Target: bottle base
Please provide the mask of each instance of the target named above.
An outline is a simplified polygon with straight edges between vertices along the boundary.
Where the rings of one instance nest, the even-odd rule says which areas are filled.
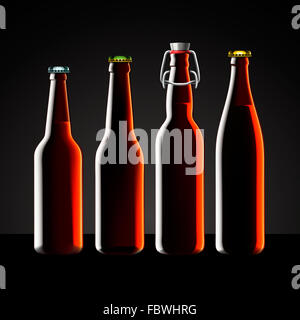
[[[42,246],[41,246],[33,248],[35,249],[35,250],[38,254],[47,255],[74,255],[78,254],[82,251],[82,247],[73,246],[75,247],[60,249],[62,248],[46,248]]]
[[[156,249],[158,253],[165,255],[183,256],[192,255],[196,255],[203,251],[204,247],[204,245],[200,247],[195,248],[191,250],[185,250],[173,248],[171,249],[167,249],[162,246],[157,246],[156,244]]]
[[[216,245],[216,249],[220,254],[234,256],[252,256],[259,255],[264,249],[264,247],[252,249],[231,248],[231,249]]]
[[[201,250],[199,250],[191,252],[170,252],[163,250],[157,250],[157,252],[163,255],[176,256],[181,256],[196,255],[203,251]]]
[[[102,247],[96,247],[96,250],[101,253],[105,255],[134,255],[139,253],[143,250],[143,246],[142,248],[134,246],[130,246],[126,247],[117,246],[117,247],[104,248]]]

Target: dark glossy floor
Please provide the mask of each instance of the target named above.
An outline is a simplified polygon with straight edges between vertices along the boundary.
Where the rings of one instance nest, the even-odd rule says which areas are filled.
[[[234,257],[221,255],[214,250],[214,237],[210,235],[206,236],[206,246],[203,252],[195,256],[167,256],[158,254],[154,249],[154,236],[146,235],[146,245],[144,251],[134,256],[103,256],[94,249],[94,237],[90,235],[85,236],[85,248],[80,254],[73,256],[45,256],[36,254],[33,249],[33,235],[0,235],[0,265],[5,266],[7,275],[7,291],[0,291],[0,302],[4,308],[8,308],[15,315],[35,315],[36,304],[49,312],[52,316],[78,314],[84,315],[84,319],[101,319],[101,311],[106,304],[123,304],[143,306],[149,304],[196,304],[199,310],[198,317],[201,312],[231,316],[238,315],[240,308],[255,316],[256,312],[267,314],[272,310],[284,314],[287,309],[292,316],[300,300],[300,290],[294,290],[291,285],[293,275],[291,271],[294,265],[300,264],[300,235],[269,235],[266,239],[266,249],[261,255],[250,257]],[[155,319],[160,317],[140,315],[134,319]],[[178,317],[166,316],[172,319],[181,319]],[[194,319],[194,317],[183,318],[184,319]]]

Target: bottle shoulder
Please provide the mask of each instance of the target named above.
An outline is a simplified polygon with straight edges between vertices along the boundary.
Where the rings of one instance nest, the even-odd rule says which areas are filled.
[[[143,152],[141,146],[141,145],[134,132],[135,131],[132,131],[127,134],[123,135],[119,135],[119,133],[116,133],[112,130],[107,130],[104,134],[97,149],[96,154],[96,159],[100,159],[103,155],[104,153],[108,152],[108,150],[115,153],[116,155],[121,149],[123,150],[124,145],[126,145],[126,149],[128,153],[133,147],[135,151],[135,152],[141,156],[142,157],[143,156]],[[142,140],[146,137],[141,137],[141,141]]]
[[[102,138],[98,138],[98,141],[101,140],[99,145],[99,149],[102,146],[106,146],[110,143],[114,143],[119,144],[124,142],[125,141],[126,141],[128,145],[137,144],[139,145],[139,142],[137,138],[134,130],[127,132],[124,135],[123,133],[121,134],[110,129],[106,129],[104,134]]]
[[[67,137],[55,136],[48,136],[46,135],[40,142],[36,148],[35,151],[35,155],[39,154],[50,153],[70,153],[77,154],[80,156],[82,155],[80,147],[71,135]]]
[[[167,118],[160,128],[159,131],[160,132],[165,132],[174,130],[178,130],[182,131],[186,129],[191,129],[194,131],[195,131],[200,128],[199,127],[193,118],[187,119],[181,119],[171,118],[169,119]]]
[[[217,148],[225,144],[229,143],[233,145],[235,143],[241,143],[245,144],[254,142],[258,146],[263,146],[263,138],[260,123],[257,115],[256,110],[254,105],[240,106],[232,105],[224,108],[223,112],[219,126],[217,136]]]

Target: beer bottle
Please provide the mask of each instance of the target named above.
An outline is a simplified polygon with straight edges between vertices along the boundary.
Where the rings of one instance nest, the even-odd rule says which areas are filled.
[[[217,135],[216,150],[216,247],[219,252],[230,254],[256,254],[262,251],[264,247],[264,144],[260,125],[253,100],[249,82],[248,71],[249,58],[251,55],[251,51],[230,51],[228,55],[231,59],[231,75],[229,88]]]
[[[131,57],[119,56],[109,57],[109,70],[110,76],[105,130],[103,138],[96,153],[95,166],[96,198],[96,249],[102,253],[107,254],[135,254],[142,250],[144,246],[144,165],[143,154],[138,141],[134,132],[133,116],[129,73],[130,69]]]
[[[196,55],[194,51],[189,50],[190,43],[171,43],[171,50],[165,52],[160,76],[163,87],[167,84],[166,110],[167,116],[157,135],[156,142],[156,249],[162,254],[197,254],[204,248],[204,145],[202,133],[193,119],[192,111],[193,107],[192,84],[197,87],[200,80],[200,73]],[[190,55],[194,56],[197,72],[189,71],[189,59]],[[170,53],[170,71],[164,71],[165,60]],[[190,73],[194,75],[195,79],[190,80]],[[165,79],[169,73],[169,80]]]
[[[35,150],[34,159],[34,243],[35,250],[39,253],[52,254],[67,254],[78,253],[82,248],[83,243],[82,226],[82,159],[81,150],[74,140],[71,134],[66,81],[69,71],[69,67],[50,67],[48,70],[50,74],[50,88],[45,136]]]

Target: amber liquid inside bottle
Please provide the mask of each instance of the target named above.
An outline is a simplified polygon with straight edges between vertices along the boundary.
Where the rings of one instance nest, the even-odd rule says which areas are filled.
[[[204,170],[203,172],[204,157],[203,136],[192,116],[192,111],[193,105],[191,85],[179,86],[168,84],[167,95],[167,118],[163,125],[158,132],[156,143],[156,247],[159,252],[165,254],[182,254],[182,255],[199,253],[204,247]],[[169,80],[178,83],[190,82],[189,67],[189,52],[171,53],[171,68]],[[190,142],[192,153],[200,170],[197,174],[187,174],[187,169],[195,166],[195,164],[186,163],[184,153],[186,140],[184,140],[185,130],[189,130],[191,134]],[[171,137],[170,140],[170,148],[165,148],[169,138],[169,134],[174,130],[179,132],[182,138],[181,141]],[[170,154],[170,161],[166,162],[163,160],[165,151]],[[179,155],[183,162],[179,164],[176,159]],[[182,148],[178,152],[178,144],[182,143]]]
[[[216,219],[216,247],[219,252],[231,254],[256,254],[262,251],[264,247],[264,149],[262,133],[252,97],[248,75],[248,58],[232,58],[232,70],[230,86],[218,133],[216,155],[216,208],[217,212]]]
[[[35,172],[35,250],[40,253],[59,254],[70,254],[79,252],[82,248],[83,243],[82,234],[82,158],[80,149],[72,137],[69,116],[66,83],[67,74],[50,74],[51,81],[46,130],[45,136],[36,149],[34,158]]]
[[[134,132],[129,72],[130,72],[130,65],[126,62],[115,62],[110,64],[110,81],[107,110],[106,129],[104,137],[97,151],[96,158],[96,232],[96,247],[99,252],[106,254],[135,254],[142,250],[144,246],[144,167],[143,154]],[[138,163],[131,163],[128,154],[133,147],[136,154],[139,159]],[[116,161],[102,160],[111,152],[115,152],[111,159]],[[114,146],[110,145],[111,140],[115,141]],[[111,151],[108,148],[112,147]]]

